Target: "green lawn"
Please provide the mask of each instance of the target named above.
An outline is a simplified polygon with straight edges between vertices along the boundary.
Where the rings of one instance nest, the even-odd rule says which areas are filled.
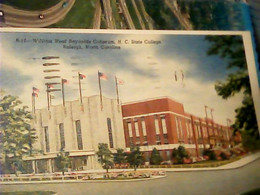
[[[94,14],[95,10],[95,6],[96,0],[76,0],[76,1],[69,13],[66,16],[63,20],[53,25],[52,25],[48,27],[55,28],[92,28]]]
[[[18,8],[26,10],[43,10],[53,6],[54,5],[55,5],[62,0],[2,0],[1,3],[4,4],[12,6]]]
[[[3,195],[52,195],[57,193],[50,191],[16,191],[14,192],[1,192],[0,194]]]

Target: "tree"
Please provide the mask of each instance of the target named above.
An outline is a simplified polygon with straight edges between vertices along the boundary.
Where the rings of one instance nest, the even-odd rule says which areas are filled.
[[[162,161],[162,157],[161,157],[159,152],[155,147],[152,151],[151,155],[150,162],[152,165],[159,165]]]
[[[104,169],[106,169],[106,170],[108,174],[108,169],[112,167],[113,167],[113,156],[111,151],[109,150],[108,145],[109,144],[103,143],[99,143],[98,148],[98,152],[95,154],[97,154],[99,159],[98,160],[101,164]]]
[[[177,148],[174,148],[172,153],[172,157],[175,162],[179,164],[183,164],[184,162],[184,158],[188,158],[189,156],[184,146],[180,146],[176,149]]]
[[[228,60],[228,64],[227,69],[234,71],[228,75],[225,81],[217,81],[215,85],[215,89],[218,95],[225,99],[230,98],[239,93],[242,93],[243,95],[242,105],[235,110],[236,114],[236,118],[235,122],[231,127],[236,131],[240,131],[242,135],[243,146],[249,150],[260,149],[260,141],[256,117],[253,100],[252,98],[250,84],[245,54],[242,37],[240,36],[207,36],[206,39],[212,44],[208,51],[208,55],[217,55]]]
[[[125,163],[126,161],[126,154],[125,154],[123,149],[119,148],[118,150],[117,148],[117,153],[114,154],[114,162],[118,164]]]
[[[136,171],[137,167],[143,163],[144,159],[139,147],[132,147],[130,150],[130,154],[128,154],[127,159],[128,163],[132,166],[133,166],[135,171]]]
[[[0,133],[1,139],[0,146],[1,150],[2,160],[5,165],[5,168],[11,170],[12,168],[16,171],[22,168],[22,160],[24,156],[32,155],[33,152],[32,145],[37,139],[35,129],[31,129],[30,122],[32,118],[31,113],[27,109],[29,108],[26,106],[22,106],[22,102],[16,97],[9,95],[5,95],[7,96],[2,97],[0,101]]]
[[[71,168],[71,160],[69,156],[69,153],[68,152],[64,152],[64,150],[60,151],[57,155],[57,156],[56,160],[58,169],[61,170],[63,175],[64,175],[66,171],[67,171],[70,166]]]

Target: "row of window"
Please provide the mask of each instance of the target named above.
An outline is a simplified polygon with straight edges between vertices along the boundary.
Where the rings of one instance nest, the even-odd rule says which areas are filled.
[[[143,145],[147,145],[147,131],[146,124],[143,116],[141,119],[142,120],[134,119],[134,124],[132,127],[132,122],[130,121],[127,122],[128,131],[130,140],[130,146],[133,146],[133,132],[135,132],[136,141],[136,145],[140,145],[140,132],[142,132],[143,140],[142,146]],[[156,142],[159,146],[161,144],[160,131],[160,126],[161,124],[163,134],[164,144],[168,144],[167,126],[166,124],[165,115],[160,115],[160,121],[158,117],[159,116],[155,116],[154,122],[155,124]],[[141,124],[139,125],[139,120]],[[133,127],[134,125],[134,129]],[[139,128],[140,127],[142,128]]]
[[[134,144],[133,143],[133,137],[137,138],[136,139],[136,145],[139,145],[140,135],[141,132],[143,134],[143,138],[147,138],[147,130],[145,121],[144,117],[143,117],[139,119],[135,118],[132,123],[130,119],[127,122],[128,131],[130,140],[130,145]],[[175,116],[176,131],[179,142],[183,142],[184,140],[184,132],[186,128],[186,131],[188,140],[192,140],[193,138],[193,129],[191,120],[187,119],[183,119],[182,117]],[[162,142],[160,134],[160,129],[162,129],[162,133],[164,137],[163,139],[165,144],[168,144],[168,135],[166,122],[165,115],[155,115],[154,118],[154,125],[156,137],[156,142],[159,146]],[[207,128],[204,124],[203,126],[200,122],[194,122],[194,125],[193,123],[196,138],[200,139],[208,137],[208,130],[212,129],[211,127]],[[221,127],[217,126],[213,128],[216,132],[220,131],[218,134],[224,130]],[[147,145],[147,141],[143,143],[143,145]],[[184,129],[183,123],[185,124],[185,128]],[[211,131],[210,133],[209,131],[210,135],[212,135]],[[226,131],[227,133],[228,135],[228,131]],[[133,125],[131,124],[134,123]]]
[[[77,146],[78,150],[83,150],[83,142],[82,137],[81,124],[80,120],[76,120],[75,123],[76,130]],[[64,124],[62,123],[59,124],[60,146],[60,150],[65,149],[66,143],[65,145],[65,141]],[[107,123],[109,142],[110,148],[113,148],[114,146],[113,141],[112,126],[111,119],[109,118],[107,118]],[[50,152],[50,142],[49,137],[48,126],[45,126],[44,129],[45,148],[45,149],[47,153]]]

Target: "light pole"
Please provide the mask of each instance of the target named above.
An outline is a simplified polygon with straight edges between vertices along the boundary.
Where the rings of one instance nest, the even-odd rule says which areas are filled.
[[[210,137],[208,125],[208,121],[207,110],[208,106],[205,105],[204,107],[205,107],[206,123],[206,128],[208,136],[208,141],[210,146]]]

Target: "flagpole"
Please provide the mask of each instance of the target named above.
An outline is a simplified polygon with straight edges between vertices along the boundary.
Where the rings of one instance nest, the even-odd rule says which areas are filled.
[[[207,111],[207,107],[205,104],[205,108],[206,120],[206,128],[208,136],[208,141],[210,146],[210,138],[208,124],[208,120]]]
[[[102,95],[102,88],[101,87],[100,74],[98,70],[98,76],[99,86],[100,96],[101,110],[101,112],[103,108]]]
[[[118,86],[117,77],[115,75],[116,88],[117,98],[117,102],[119,106],[119,93]]]
[[[80,102],[82,106],[82,98],[81,85],[81,80],[80,82],[81,78],[81,75],[79,71],[78,73],[79,87],[80,98]]]
[[[50,107],[52,104],[52,95],[50,93]]]
[[[47,84],[47,98],[48,106],[48,110],[50,110],[50,101],[49,98],[50,100],[49,93],[49,86]]]
[[[35,113],[35,96],[33,91],[32,96],[32,111],[34,115]]]
[[[63,105],[65,108],[65,101],[64,90],[64,86],[63,77],[61,80],[62,88],[62,93]]]

